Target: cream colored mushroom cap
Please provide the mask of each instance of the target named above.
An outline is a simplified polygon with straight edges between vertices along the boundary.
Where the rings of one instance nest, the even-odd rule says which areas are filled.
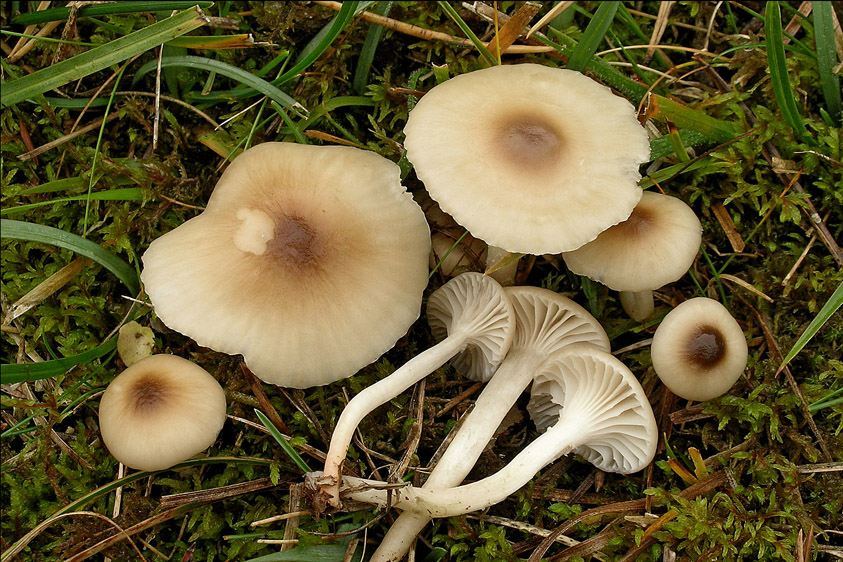
[[[742,329],[724,306],[717,301],[702,296],[681,303],[666,315],[656,330],[651,347],[651,356],[654,369],[661,380],[676,395],[690,400],[705,401],[720,396],[729,390],[743,372],[747,364],[748,348]]]
[[[187,360],[176,356],[160,354],[148,357],[135,363],[120,374],[109,384],[100,401],[99,414],[100,429],[104,443],[115,458],[128,467],[148,471],[163,470],[190,458],[212,445],[225,422],[226,402],[223,390],[217,381],[202,368]]]
[[[242,354],[251,370],[263,380],[278,385],[301,388],[325,384],[348,377],[392,347],[418,317],[426,284],[430,236],[423,212],[400,182],[398,166],[375,153],[348,147],[298,145],[290,143],[264,143],[238,155],[220,179],[203,213],[154,241],[143,256],[142,281],[158,315],[167,326],[194,339],[199,344],[228,354]]]
[[[475,236],[510,252],[541,254],[573,250],[594,239],[603,230],[627,218],[641,196],[638,166],[650,156],[647,134],[636,119],[635,109],[629,102],[579,72],[531,64],[497,66],[457,76],[429,90],[410,113],[405,130],[407,155],[434,201]]]
[[[640,291],[656,289],[681,278],[692,265],[701,244],[701,224],[693,210],[678,198],[653,192],[645,192],[628,219],[600,233],[596,239],[575,250],[563,254],[563,258],[570,270],[577,274],[586,276],[618,291]]]

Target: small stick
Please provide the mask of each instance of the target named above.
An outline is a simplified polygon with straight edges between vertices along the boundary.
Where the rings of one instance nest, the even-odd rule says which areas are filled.
[[[812,247],[817,239],[817,234],[813,233],[808,243],[805,248],[788,273],[787,273],[782,282],[781,285],[786,288],[789,284],[792,277],[798,269],[801,264],[807,256]]]
[[[364,11],[358,15],[364,20],[404,34],[426,40],[447,42],[453,44],[470,47],[475,46],[470,40],[460,38],[412,25],[370,12]],[[504,54],[517,54],[550,52],[556,50],[552,47],[546,46],[518,45],[512,45],[503,51]],[[341,9],[341,2],[317,0],[313,3],[338,11]]]

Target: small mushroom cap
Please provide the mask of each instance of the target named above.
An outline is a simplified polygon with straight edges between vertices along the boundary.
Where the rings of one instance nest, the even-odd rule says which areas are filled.
[[[485,382],[492,376],[510,348],[515,330],[515,321],[512,306],[500,284],[490,277],[476,272],[466,272],[455,277],[435,291],[428,299],[427,310],[428,321],[434,338],[440,341],[451,335],[461,332],[467,335],[469,339],[465,349],[452,359],[452,363],[459,373],[469,379]]]
[[[405,130],[407,155],[434,201],[476,237],[510,252],[541,254],[573,250],[595,238],[601,231],[627,218],[641,196],[638,167],[650,154],[647,134],[637,121],[634,106],[582,73],[532,64],[495,66],[454,77],[428,91],[411,112]]]
[[[398,166],[375,153],[349,147],[300,145],[289,143],[264,143],[238,155],[221,177],[203,213],[154,241],[143,256],[142,281],[158,315],[167,326],[194,339],[199,344],[228,354],[242,354],[251,370],[264,381],[297,388],[326,384],[351,375],[387,351],[418,317],[427,280],[430,236],[423,212],[400,182]]]
[[[100,401],[99,414],[100,429],[104,443],[117,460],[129,467],[147,471],[163,470],[190,458],[212,445],[225,422],[226,400],[223,390],[217,381],[202,368],[189,361],[176,356],[160,354],[150,356],[135,363],[120,374],[109,384]]]
[[[674,394],[690,400],[703,401],[709,400],[727,392],[743,372],[747,364],[748,348],[742,329],[724,306],[717,301],[702,296],[683,302],[667,314],[656,330],[651,347],[651,356],[654,369],[661,380]]]
[[[511,350],[528,348],[541,355],[548,355],[563,348],[577,344],[590,344],[604,351],[610,351],[610,343],[606,332],[596,319],[582,307],[570,299],[548,289],[526,286],[516,286],[503,289],[512,304],[516,320],[515,334]]]
[[[677,280],[688,271],[699,249],[701,241],[701,224],[693,210],[678,198],[653,192],[645,192],[628,219],[600,233],[596,239],[575,250],[563,254],[563,258],[570,270],[577,274],[586,276],[618,291],[633,292],[656,289]]]
[[[646,467],[654,459],[658,438],[658,431],[652,408],[640,384],[630,370],[612,355],[591,345],[579,344],[553,354],[546,367],[534,380],[527,409],[540,431],[544,431],[557,424],[577,426],[575,433],[583,444],[572,450],[602,470],[627,474],[636,472]]]

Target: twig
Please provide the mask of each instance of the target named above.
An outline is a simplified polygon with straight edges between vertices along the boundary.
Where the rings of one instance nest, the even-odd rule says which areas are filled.
[[[406,472],[413,457],[417,451],[420,441],[423,427],[425,388],[426,379],[422,379],[416,386],[414,393],[413,400],[415,404],[414,415],[415,420],[410,429],[408,437],[406,441],[406,447],[401,459],[390,476],[390,481],[401,480]]]
[[[455,397],[446,403],[442,409],[433,416],[438,418],[448,413],[469,397],[477,392],[483,387],[484,383],[480,382],[477,382],[467,389],[463,391]]]
[[[412,25],[363,10],[359,15],[365,21],[379,25],[395,31],[421,39],[433,41],[441,41],[462,46],[475,47],[470,40],[460,38]],[[520,45],[512,45],[503,51],[504,54],[514,54],[541,53],[554,51],[554,47],[544,46]],[[313,3],[338,11],[341,9],[341,2],[317,0]]]
[[[813,233],[806,246],[790,270],[783,279],[781,285],[786,289],[792,277],[798,269],[801,264],[807,256],[817,239],[817,233]]]
[[[276,487],[269,477],[220,487],[210,489],[172,494],[161,497],[159,506],[163,509],[171,509],[187,505],[198,503],[208,503],[239,496],[262,490]],[[282,480],[278,484],[289,482],[289,480]]]
[[[75,138],[82,135],[99,128],[103,122],[103,118],[99,118],[91,123],[83,127],[61,137],[55,140],[51,141],[32,150],[21,154],[16,157],[21,161],[27,161],[34,158]],[[107,123],[119,117],[119,113],[112,113],[104,119]]]
[[[246,365],[245,363],[240,363],[241,370],[248,381],[252,391],[259,403],[261,408],[273,424],[284,434],[290,434],[289,430],[277,411],[270,401],[263,389],[261,383]]]

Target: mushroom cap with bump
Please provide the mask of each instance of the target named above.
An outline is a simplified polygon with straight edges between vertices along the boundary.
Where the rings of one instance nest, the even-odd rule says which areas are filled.
[[[223,389],[211,375],[196,364],[177,356],[161,354],[147,357],[133,364],[116,377],[109,385],[101,398],[99,410],[99,421],[103,442],[114,457],[128,467],[148,471],[163,470],[190,458],[212,445],[225,422],[226,401]]]
[[[407,156],[433,199],[460,224],[481,240],[511,252],[538,254],[570,251],[590,241],[605,229],[627,218],[641,196],[639,166],[651,154],[646,132],[637,121],[634,106],[608,88],[578,72],[532,64],[497,66],[456,76],[428,91],[411,111],[405,128]]]
[[[683,302],[667,314],[656,330],[651,347],[651,356],[655,372],[664,384],[676,395],[691,400],[706,401],[724,394],[738,379],[746,367],[748,355],[748,348],[742,329],[726,308],[716,300],[703,297],[697,297]]]
[[[400,182],[399,166],[374,153],[350,147],[301,145],[275,142],[258,145],[238,155],[221,177],[204,212],[154,241],[143,256],[142,280],[158,316],[169,327],[194,339],[200,345],[231,354],[242,354],[249,368],[262,380],[282,386],[302,388],[325,384],[350,376],[392,347],[419,315],[423,291],[426,286],[430,236],[423,212]]]
[[[586,276],[618,291],[633,292],[656,289],[681,278],[691,266],[699,250],[701,239],[701,223],[692,209],[678,198],[653,192],[645,192],[629,218],[609,228],[598,235],[596,239],[575,250],[563,254],[563,259],[570,270],[577,274]]]

